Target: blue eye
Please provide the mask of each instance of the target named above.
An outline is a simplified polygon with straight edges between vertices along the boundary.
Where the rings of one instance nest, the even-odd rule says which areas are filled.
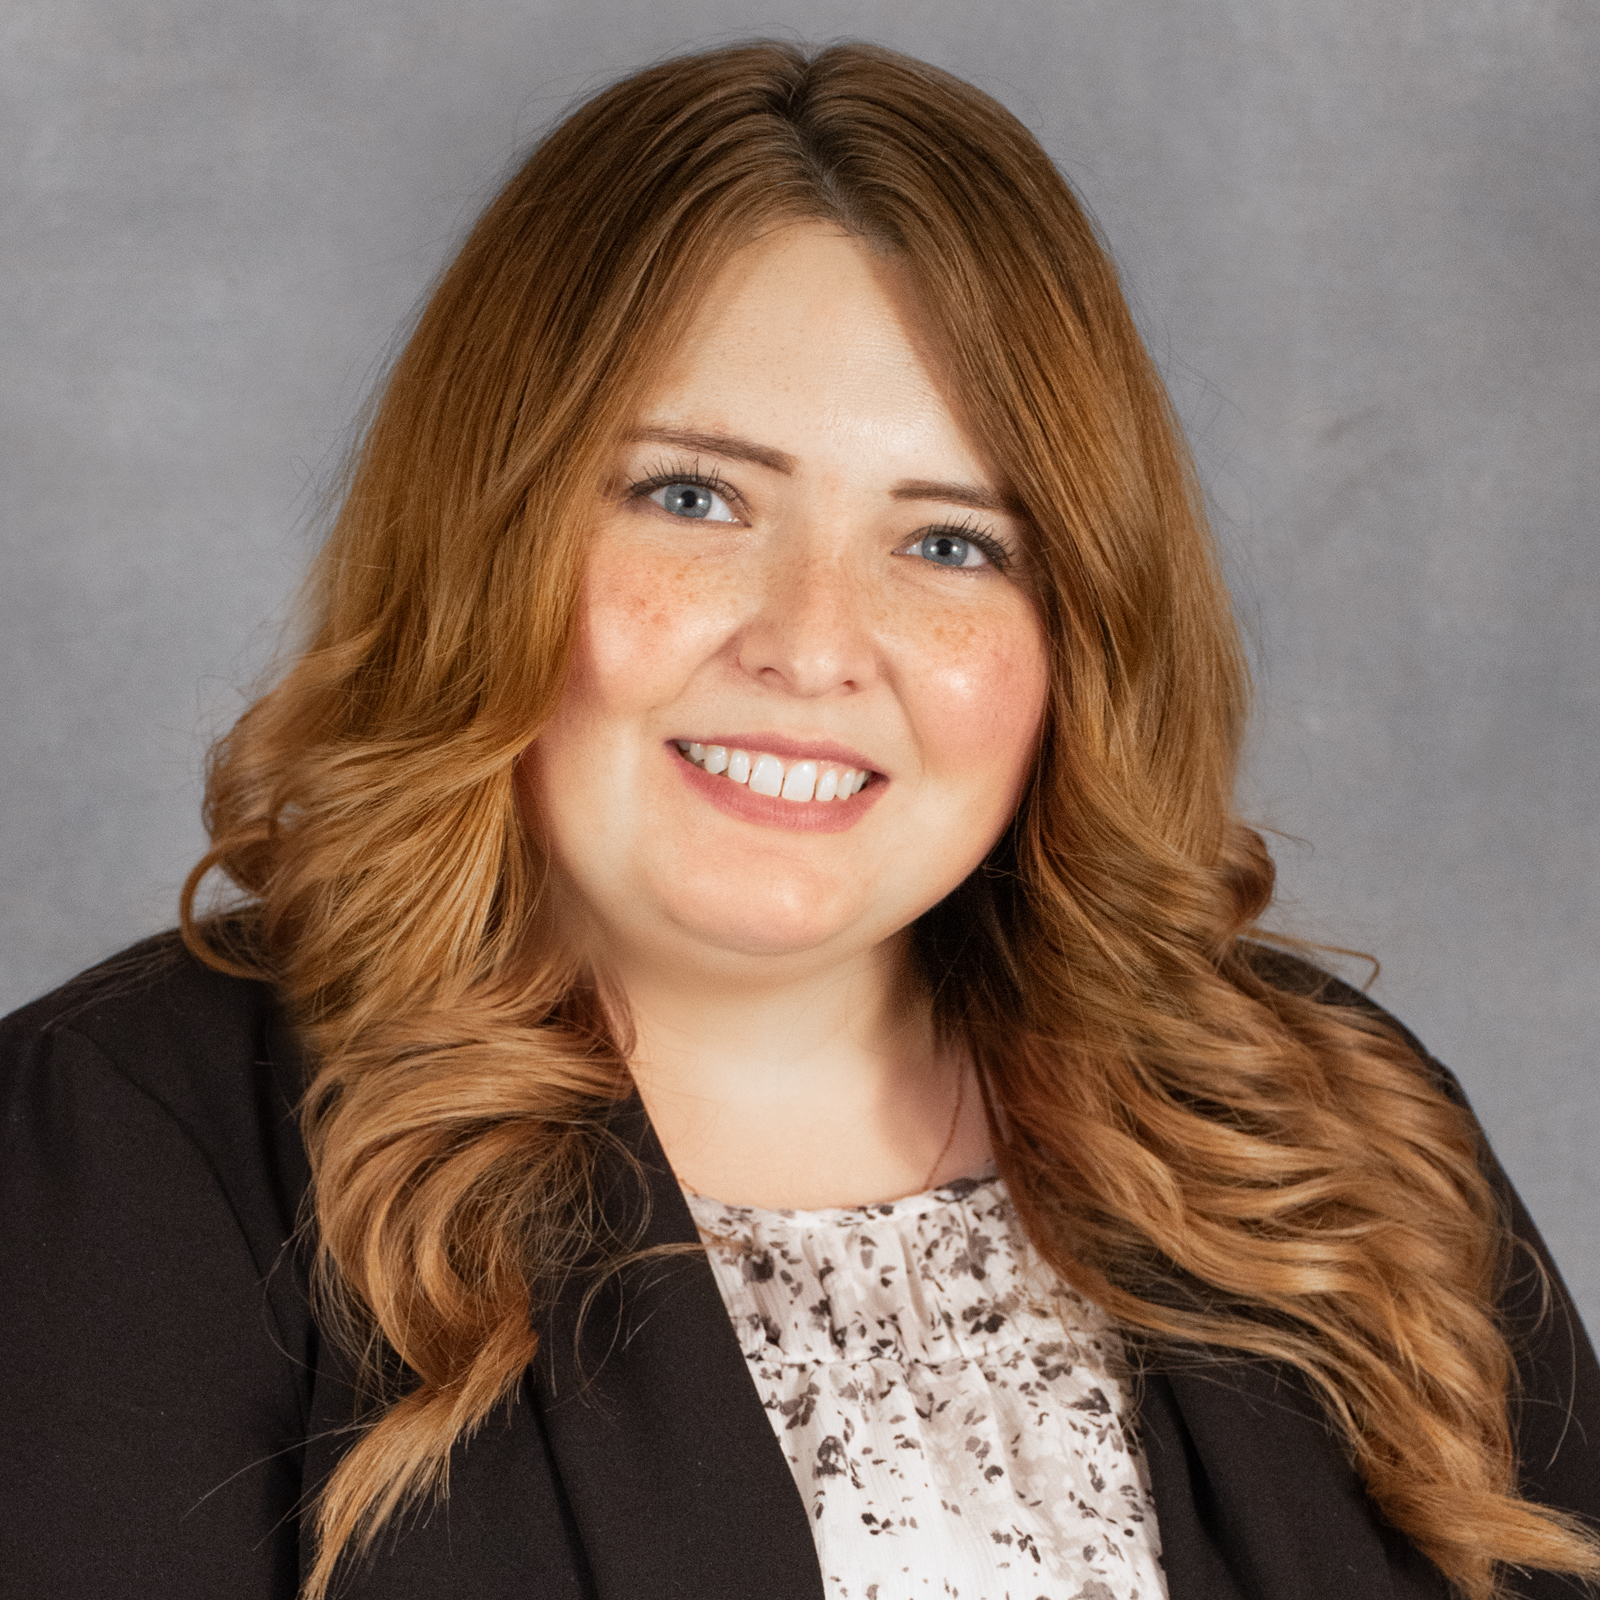
[[[737,521],[723,497],[704,485],[689,481],[676,481],[665,484],[651,492],[648,498],[673,516],[688,519],[732,522]]]
[[[918,555],[934,564],[957,568],[973,568],[990,564],[988,558],[974,541],[950,532],[933,532],[923,536],[910,546],[907,553]]]

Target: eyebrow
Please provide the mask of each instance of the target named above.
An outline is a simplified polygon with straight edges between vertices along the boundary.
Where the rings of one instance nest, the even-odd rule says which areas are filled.
[[[961,505],[995,514],[1017,514],[1017,508],[1010,499],[992,490],[962,482],[923,480],[909,480],[896,485],[891,491],[892,498],[899,500],[933,501]]]
[[[630,438],[635,442],[653,442],[719,455],[729,459],[749,461],[784,474],[792,474],[798,464],[795,458],[785,453],[735,436],[688,430],[650,428],[637,431]]]
[[[718,455],[728,459],[749,461],[786,475],[792,475],[798,465],[796,458],[784,452],[735,436],[709,432],[648,427],[629,436],[633,442],[652,442]],[[931,501],[959,505],[995,514],[1017,514],[1018,508],[1009,497],[987,488],[959,481],[903,480],[890,491],[892,499],[903,501]]]

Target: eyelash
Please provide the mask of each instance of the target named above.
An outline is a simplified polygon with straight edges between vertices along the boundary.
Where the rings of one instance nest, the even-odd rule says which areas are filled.
[[[978,548],[996,571],[1004,572],[1012,563],[1012,553],[991,533],[974,521],[964,520],[959,522],[943,522],[919,530],[913,542],[941,535],[962,539]]]
[[[677,470],[664,462],[653,467],[647,476],[629,484],[627,499],[644,499],[662,488],[677,484],[688,484],[719,495],[731,506],[743,504],[736,489],[716,473],[705,473],[697,469]],[[1003,572],[1013,563],[1012,553],[988,531],[971,519],[956,522],[943,522],[920,529],[910,544],[930,537],[942,535],[963,539],[976,546],[996,571]]]
[[[644,499],[658,490],[674,484],[688,484],[719,495],[731,506],[744,504],[736,489],[715,473],[705,473],[698,470],[670,470],[665,464],[654,467],[646,477],[630,484],[627,491],[627,499]]]

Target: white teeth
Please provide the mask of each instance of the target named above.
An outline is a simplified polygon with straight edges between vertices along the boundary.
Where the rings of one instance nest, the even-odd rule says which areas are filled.
[[[724,774],[735,783],[746,784],[753,792],[797,803],[845,800],[860,792],[870,776],[869,771],[825,766],[817,760],[801,760],[787,767],[775,756],[678,739],[676,746],[686,757],[712,775]]]
[[[803,802],[812,800],[817,782],[817,763],[810,761],[799,761],[789,768],[783,779],[781,791],[782,798],[792,801]]]
[[[748,786],[753,792],[776,798],[782,791],[784,770],[781,762],[774,756],[763,754],[756,757],[750,771]]]

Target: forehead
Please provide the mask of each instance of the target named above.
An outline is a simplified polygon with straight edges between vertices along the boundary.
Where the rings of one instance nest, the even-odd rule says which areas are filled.
[[[921,311],[903,266],[858,238],[826,224],[796,224],[767,235],[733,255],[704,293],[684,338],[664,363],[636,421],[639,428],[731,434],[758,441],[807,465],[846,456],[864,471],[877,464],[900,475],[986,479],[991,477],[952,406],[937,347],[922,325]]]

